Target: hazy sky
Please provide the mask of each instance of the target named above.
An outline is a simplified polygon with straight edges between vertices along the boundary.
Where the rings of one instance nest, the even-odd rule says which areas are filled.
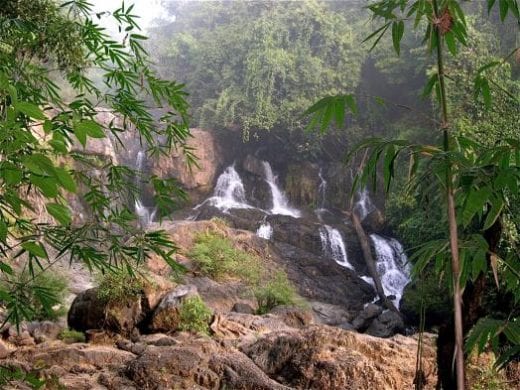
[[[161,4],[166,2],[163,0],[125,0],[125,7],[129,7],[131,4],[135,4],[132,13],[140,17],[139,24],[142,29],[145,29],[151,25],[154,18],[166,18],[167,14],[165,9]],[[122,0],[89,0],[94,6],[95,12],[108,11],[113,11],[121,6]]]

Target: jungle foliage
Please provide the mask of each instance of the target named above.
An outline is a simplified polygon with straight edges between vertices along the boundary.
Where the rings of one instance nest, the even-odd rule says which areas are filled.
[[[143,231],[138,227],[133,210],[128,207],[127,198],[135,196],[135,171],[110,160],[101,167],[104,173],[99,175],[99,168],[86,153],[90,145],[100,140],[123,144],[121,138],[132,132],[148,146],[150,153],[168,153],[173,149],[180,149],[193,162],[193,156],[185,144],[189,134],[186,95],[181,84],[160,79],[151,68],[143,43],[147,38],[141,33],[131,6],[124,5],[110,13],[103,12],[95,13],[87,1],[22,0],[2,2],[0,9],[0,271],[8,276],[0,288],[0,299],[7,310],[5,321],[16,322],[33,318],[42,310],[47,313],[58,300],[52,288],[36,283],[40,275],[60,261],[81,262],[89,271],[135,273],[140,265],[153,253],[160,255],[173,267],[181,269],[172,257],[175,246],[162,231]],[[174,206],[176,185],[172,181],[155,178],[155,193],[163,216]],[[85,223],[74,223],[69,201],[77,193],[82,194],[91,211]],[[121,40],[115,39],[96,22],[103,17],[111,17],[121,32]],[[101,112],[110,113],[121,120],[101,123],[97,115]],[[153,106],[162,110],[158,121],[151,113]],[[72,98],[64,100],[64,88]]]

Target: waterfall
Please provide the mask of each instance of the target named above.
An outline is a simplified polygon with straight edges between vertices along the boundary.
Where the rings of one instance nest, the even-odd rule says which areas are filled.
[[[410,282],[410,266],[407,257],[404,252],[401,244],[396,239],[387,239],[375,234],[371,234],[370,237],[374,245],[377,259],[377,271],[381,278],[381,281],[385,295],[388,296],[392,295],[396,297],[394,303],[398,309],[404,288]]]
[[[265,173],[265,180],[269,185],[271,190],[272,196],[273,206],[270,211],[274,214],[288,215],[297,218],[301,216],[300,211],[290,207],[289,203],[285,195],[279,188],[277,184],[277,177],[273,173],[271,166],[268,161],[262,161]]]
[[[213,196],[201,204],[197,205],[195,209],[208,202],[213,206],[227,213],[228,209],[253,208],[247,202],[243,183],[237,171],[235,169],[233,164],[224,170],[222,174],[218,177]]]
[[[326,194],[327,186],[327,182],[324,178],[322,174],[322,169],[321,167],[319,171],[319,175],[320,183],[318,189],[318,194],[319,198],[318,207],[320,210],[325,208]]]
[[[263,222],[257,230],[256,233],[257,236],[268,240],[271,239],[273,233],[273,229],[270,223],[268,222]]]
[[[145,207],[139,199],[138,198],[135,202],[135,211],[139,219],[139,222],[142,228],[146,228],[147,227],[152,223],[155,217],[156,213],[156,208],[151,208]]]
[[[362,191],[358,191],[357,195],[358,199],[354,206],[353,211],[356,212],[360,219],[360,220],[364,220],[372,211],[374,211],[375,207],[370,198],[368,190],[365,187]]]
[[[135,178],[135,185],[138,190],[134,205],[135,212],[138,217],[140,226],[143,228],[147,228],[153,221],[156,214],[157,209],[148,207],[145,206],[142,198],[143,192],[143,180],[145,152],[141,150],[137,153],[136,162],[136,169],[138,173]]]
[[[326,256],[331,258],[337,262],[341,266],[354,270],[354,268],[348,261],[346,249],[344,241],[340,231],[327,225],[321,226],[319,232],[323,250]]]

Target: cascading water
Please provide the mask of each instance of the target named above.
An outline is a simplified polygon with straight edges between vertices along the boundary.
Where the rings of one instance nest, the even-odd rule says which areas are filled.
[[[358,199],[354,206],[353,211],[358,215],[361,220],[364,220],[368,214],[369,214],[376,208],[370,199],[368,190],[365,188],[357,193]]]
[[[322,173],[322,168],[320,168],[319,173],[320,185],[319,183],[318,192],[319,200],[318,207],[319,209],[323,209],[325,208],[326,194],[327,186],[327,182],[323,176]]]
[[[354,270],[354,267],[350,264],[348,260],[347,255],[345,244],[342,236],[339,230],[332,227],[328,225],[325,225],[320,228],[319,232],[323,250],[326,256],[331,258],[337,262],[341,266]]]
[[[273,229],[270,223],[268,222],[263,222],[257,230],[256,233],[257,236],[268,240],[271,239],[273,233]]]
[[[230,209],[237,209],[252,208],[252,206],[247,203],[244,186],[242,181],[238,173],[235,169],[233,164],[225,169],[223,173],[218,177],[213,196],[211,197],[201,204],[195,207],[196,210],[198,208],[203,204],[207,203],[225,212],[226,212]]]
[[[291,207],[285,195],[279,188],[276,181],[276,177],[273,172],[271,166],[268,161],[263,161],[264,170],[265,174],[265,180],[269,185],[271,190],[272,196],[273,206],[270,212],[274,214],[288,215],[297,218],[301,215],[300,211]]]
[[[144,151],[138,151],[136,159],[136,169],[138,173],[135,178],[135,184],[138,191],[138,196],[135,201],[134,207],[137,215],[139,219],[139,223],[142,228],[148,227],[153,221],[156,214],[156,208],[152,208],[146,207],[143,203],[142,197],[143,189],[143,182],[142,178],[144,170],[143,170],[145,155]]]
[[[377,271],[381,278],[381,283],[386,296],[392,295],[396,297],[394,303],[397,309],[405,287],[410,281],[410,266],[401,244],[393,238],[389,239],[384,238],[376,234],[371,234],[370,237],[374,245],[377,259]]]

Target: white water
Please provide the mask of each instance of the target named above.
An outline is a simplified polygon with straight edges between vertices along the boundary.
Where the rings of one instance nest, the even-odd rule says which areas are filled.
[[[257,230],[256,233],[257,236],[268,240],[271,239],[273,233],[273,229],[270,223],[268,222],[263,222]]]
[[[320,185],[319,183],[318,192],[319,198],[318,209],[323,209],[325,208],[326,194],[327,186],[327,182],[325,179],[322,174],[322,168],[320,168],[319,173]]]
[[[277,184],[277,177],[273,173],[271,166],[268,161],[263,161],[263,163],[265,174],[265,180],[269,185],[271,190],[272,196],[273,206],[270,212],[274,214],[288,215],[297,218],[301,215],[300,211],[291,207],[290,206],[288,200],[283,192],[279,188]]]
[[[211,197],[201,204],[195,207],[195,209],[199,208],[202,204],[209,202],[212,206],[216,207],[222,211],[226,212],[230,209],[237,209],[252,208],[252,206],[247,203],[244,186],[242,181],[238,173],[235,169],[233,164],[225,169],[223,173],[218,177],[213,196]]]
[[[358,215],[361,220],[365,219],[367,215],[374,211],[375,207],[370,198],[368,190],[365,187],[362,191],[358,191],[357,195],[358,199],[354,206],[353,211]]]
[[[135,202],[135,211],[139,219],[139,222],[142,228],[146,228],[152,223],[153,223],[156,213],[156,208],[149,208],[143,205],[141,201],[138,198]]]
[[[136,168],[138,172],[135,179],[135,183],[138,190],[138,196],[134,204],[134,208],[139,220],[139,224],[143,229],[148,227],[153,221],[155,217],[157,209],[144,206],[141,196],[142,192],[143,174],[143,169],[145,154],[143,151],[138,151],[136,159]]]
[[[339,230],[327,225],[321,226],[319,231],[323,250],[326,256],[330,257],[334,260],[340,265],[347,268],[354,270],[354,267],[349,263],[346,250],[345,244],[342,236]]]
[[[402,296],[403,290],[410,280],[410,266],[407,257],[404,252],[401,244],[396,239],[387,239],[375,234],[371,234],[370,237],[374,245],[377,259],[377,271],[381,278],[381,282],[386,296],[393,295],[396,297],[394,304],[399,308],[399,302]]]

